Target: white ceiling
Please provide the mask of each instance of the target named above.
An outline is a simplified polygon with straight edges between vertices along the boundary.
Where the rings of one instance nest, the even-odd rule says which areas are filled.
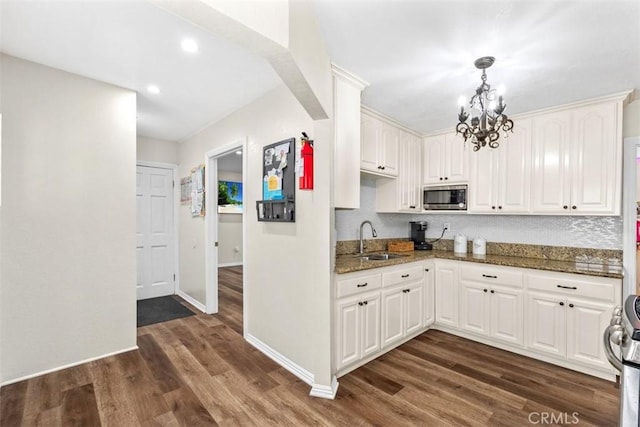
[[[242,154],[238,155],[235,151],[222,157],[218,158],[217,166],[219,171],[223,171],[237,173],[242,173],[243,170],[242,165]]]
[[[50,0],[0,0],[1,14],[0,50],[5,53],[133,90],[138,93],[138,134],[146,137],[177,141],[186,138],[260,96],[281,83],[280,79],[264,59],[198,28],[143,0],[118,1],[72,0],[68,1]],[[184,38],[194,38],[199,45],[199,54],[189,54],[182,51],[180,44]],[[160,95],[152,95],[145,90],[149,84],[156,84],[161,90]]]
[[[496,56],[496,62],[487,72],[490,85],[505,84],[506,113],[512,114],[640,87],[640,0],[563,1],[397,0],[317,0],[314,6],[331,60],[371,83],[363,94],[363,103],[422,133],[455,127],[459,95],[470,97],[480,82],[480,73],[472,63],[479,56]],[[196,27],[143,0],[116,1],[78,0],[63,1],[0,0],[1,27],[0,50],[9,54],[138,91],[138,135],[180,141],[280,84],[280,79],[264,59]],[[184,36],[196,39],[200,46],[199,54],[186,54],[179,46]],[[148,84],[157,84],[163,92],[154,96],[146,92]]]
[[[487,71],[488,83],[495,87],[499,84],[505,84],[506,114],[513,114],[590,98],[640,87],[640,1],[603,0],[595,1],[542,1],[418,0],[379,1],[334,0],[316,2],[315,9],[329,54],[334,62],[370,83],[363,93],[363,104],[392,117],[411,128],[424,133],[454,127],[457,122],[458,100],[460,94],[470,98],[481,81],[481,73],[472,64],[480,56],[494,56],[497,62]]]

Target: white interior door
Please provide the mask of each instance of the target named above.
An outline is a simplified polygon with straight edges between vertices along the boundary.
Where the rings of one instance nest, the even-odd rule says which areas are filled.
[[[145,166],[137,166],[137,187],[136,191],[137,209],[137,229],[136,233],[137,241],[137,299],[144,299],[174,294],[175,290],[174,246],[173,189],[173,171],[169,169]]]

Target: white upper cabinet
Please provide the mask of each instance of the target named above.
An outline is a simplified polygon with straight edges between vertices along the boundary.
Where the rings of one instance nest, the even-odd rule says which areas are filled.
[[[569,138],[570,112],[562,111],[533,118],[533,154],[534,158],[533,173],[534,190],[532,208],[534,213],[552,213],[567,212],[570,204],[570,187],[571,171],[569,163],[569,156],[571,152]]]
[[[531,119],[521,119],[515,123],[513,133],[500,141],[500,146],[496,149],[483,148],[475,152],[472,149],[470,153],[471,173],[469,191],[469,213],[525,213],[529,212],[531,164]]]
[[[397,176],[398,172],[398,150],[400,135],[400,130],[397,128],[387,123],[382,122],[380,129],[380,136],[379,153],[381,154],[380,161],[382,174],[392,176]]]
[[[378,175],[394,177],[398,175],[398,147],[400,135],[400,130],[396,127],[377,118],[371,115],[366,111],[362,111],[361,122],[361,148],[360,169],[361,171]]]
[[[400,138],[398,148],[398,174],[397,179],[378,179],[376,183],[376,212],[421,212],[422,208],[421,201],[421,176],[422,142],[420,138],[410,133],[400,130]]]
[[[620,214],[622,149],[621,136],[622,100],[592,104],[577,108],[536,116],[532,120],[533,168],[532,214],[616,215]]]
[[[464,183],[468,181],[468,157],[469,145],[465,143],[463,137],[453,132],[445,134],[432,136],[424,138],[424,142],[423,151],[424,155],[423,162],[423,182],[425,185],[436,184],[449,184]]]
[[[616,105],[612,103],[607,103],[580,108],[572,111],[572,159],[571,203],[578,214],[591,213],[620,213],[621,173],[622,149],[621,134],[616,132],[616,126],[618,119]]]
[[[335,154],[334,159],[334,181],[341,184],[334,186],[334,199],[335,207],[342,208],[360,208],[360,176],[359,167],[361,152],[360,148],[361,134],[361,92],[368,83],[332,64],[333,78]]]

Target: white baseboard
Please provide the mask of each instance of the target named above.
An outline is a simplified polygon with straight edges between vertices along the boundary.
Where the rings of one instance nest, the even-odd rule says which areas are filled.
[[[206,313],[206,309],[205,305],[201,303],[181,290],[178,290],[176,294],[178,296],[186,301],[192,305],[196,308],[204,313]]]
[[[238,266],[242,266],[243,264],[243,262],[241,261],[237,262],[221,263],[220,264],[219,262],[218,267],[227,267]]]
[[[310,392],[310,396],[315,397],[323,398],[332,400],[335,399],[339,384],[335,376],[332,378],[332,382],[330,386],[323,385],[317,384],[313,384],[312,388]]]
[[[58,371],[73,367],[108,357],[131,351],[138,350],[138,345],[130,348],[120,350],[102,355],[86,359],[76,362],[64,365],[25,376],[13,379],[0,383],[0,387],[6,386],[15,383],[26,380]]]
[[[314,381],[314,375],[272,348],[257,338],[249,334],[245,334],[246,341],[253,345],[253,346],[297,377],[309,385],[313,385]]]

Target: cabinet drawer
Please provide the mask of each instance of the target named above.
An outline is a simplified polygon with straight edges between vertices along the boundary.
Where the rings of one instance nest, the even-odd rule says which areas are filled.
[[[576,296],[590,298],[610,302],[616,302],[616,286],[621,286],[620,281],[616,279],[602,278],[560,273],[553,274],[537,273],[529,273],[527,276],[528,289],[557,293],[570,296]]]
[[[461,279],[470,281],[507,286],[522,288],[523,286],[523,273],[520,271],[516,271],[502,267],[488,266],[480,266],[464,264],[461,269]]]
[[[340,298],[346,296],[375,289],[379,289],[381,286],[381,276],[378,272],[378,274],[365,275],[347,279],[339,280],[337,282],[336,298]]]
[[[393,269],[395,270],[383,273],[382,282],[383,287],[393,286],[394,285],[423,279],[424,269],[422,265],[412,267]]]

